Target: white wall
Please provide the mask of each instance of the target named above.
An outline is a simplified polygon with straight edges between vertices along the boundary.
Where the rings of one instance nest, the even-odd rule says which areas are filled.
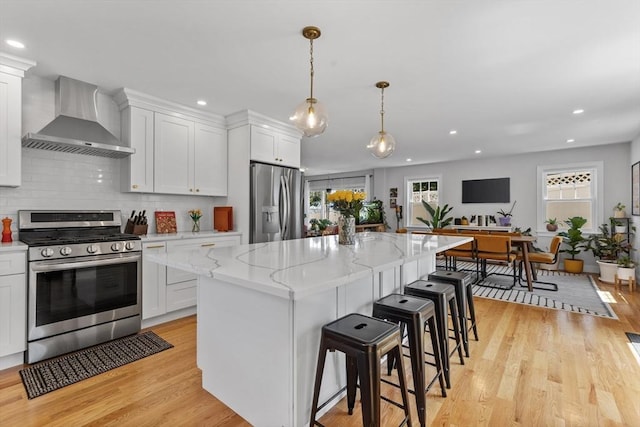
[[[120,193],[120,160],[86,155],[60,153],[50,151],[22,148],[22,185],[17,188],[0,187],[0,218],[9,217],[13,219],[12,229],[14,233],[13,238],[17,240],[17,211],[39,209],[118,209],[122,211],[124,225],[132,210],[140,211],[146,209],[149,220],[149,233],[155,233],[155,224],[152,213],[157,210],[171,210],[176,212],[178,231],[190,231],[192,222],[187,213],[188,210],[200,208],[203,212],[201,223],[202,230],[212,230],[213,206],[226,206],[226,198],[128,193]]]
[[[484,214],[495,215],[499,209],[508,210],[512,204],[461,204],[461,180],[509,177],[511,184],[511,200],[517,200],[512,219],[513,225],[524,229],[531,227],[540,237],[537,246],[544,248],[548,245],[549,235],[545,230],[536,230],[537,183],[537,166],[598,161],[604,161],[604,220],[613,214],[613,206],[620,201],[627,206],[631,207],[630,160],[631,143],[614,144],[518,155],[495,158],[478,158],[473,160],[379,169],[374,170],[374,196],[384,201],[385,207],[389,208],[389,188],[398,187],[398,204],[406,206],[405,178],[441,176],[441,204],[448,204],[453,207],[451,214],[456,217]],[[592,255],[583,253],[579,256],[585,260],[585,271],[598,271]],[[387,209],[387,220],[394,230],[396,223],[394,210]],[[640,158],[640,139],[633,143]],[[632,212],[628,209],[628,216]]]
[[[636,228],[636,232],[634,236],[633,242],[633,246],[635,249],[632,254],[632,256],[636,265],[640,265],[640,216],[631,216],[633,224]],[[632,142],[630,148],[629,164],[629,168],[635,163],[640,161],[640,133]],[[632,211],[630,210],[626,213],[630,215]],[[628,206],[632,206],[630,202]],[[638,274],[638,271],[635,272]]]

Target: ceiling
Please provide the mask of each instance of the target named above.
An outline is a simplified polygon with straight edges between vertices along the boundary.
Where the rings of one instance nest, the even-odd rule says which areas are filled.
[[[309,96],[309,42],[300,35],[303,27],[315,24],[323,33],[314,43],[315,96],[326,105],[330,116],[329,127],[323,135],[302,141],[302,164],[309,175],[408,165],[407,157],[415,164],[514,154],[630,141],[640,134],[640,2],[636,0],[510,0],[425,1],[319,0],[270,1],[266,0],[111,0],[0,0],[0,50],[38,62],[29,74],[52,79],[63,75],[96,84],[107,94],[124,87],[222,115],[249,109],[286,122],[298,104]],[[382,79],[391,82],[385,93],[385,128],[398,142],[393,156],[382,160],[372,157],[364,147],[380,129],[380,91],[374,84]],[[27,48],[18,50],[3,43],[8,38],[21,40]],[[207,107],[196,107],[198,98],[208,101]],[[575,109],[584,109],[584,114],[572,114]]]

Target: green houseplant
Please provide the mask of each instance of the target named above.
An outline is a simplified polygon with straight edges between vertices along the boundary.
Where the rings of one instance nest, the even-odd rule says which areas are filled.
[[[321,232],[325,231],[328,226],[333,224],[332,223],[329,219],[320,219],[314,218],[310,220],[311,230],[315,232]]]
[[[614,218],[623,218],[627,215],[625,210],[626,206],[620,202],[618,202],[614,207]]]
[[[616,273],[619,280],[627,281],[631,279],[631,278],[635,279],[635,264],[629,255],[625,254],[619,258],[617,263],[618,265],[617,271]]]
[[[559,233],[557,234],[563,238],[563,244],[569,248],[567,249],[563,249],[559,252],[567,253],[571,257],[564,260],[565,271],[572,273],[582,273],[584,261],[580,259],[576,259],[575,256],[580,253],[585,246],[587,240],[582,234],[581,228],[586,224],[587,220],[579,216],[571,217],[564,221],[569,228],[565,231]]]
[[[553,232],[557,231],[558,227],[557,220],[556,218],[550,218],[545,221],[546,225],[547,223],[546,227],[547,231]]]
[[[604,282],[613,283],[617,269],[617,265],[616,260],[620,252],[624,250],[625,246],[624,237],[620,234],[611,233],[608,224],[602,224],[599,228],[599,233],[590,235],[587,239],[585,245],[585,249],[591,251],[599,267],[600,274],[599,279]]]
[[[417,217],[418,220],[424,223],[428,226],[433,229],[443,228],[449,225],[453,220],[452,216],[446,217],[453,208],[448,206],[446,203],[442,208],[438,206],[434,209],[433,207],[423,200],[422,199],[422,203],[424,207],[431,216],[431,220],[428,220],[421,217]]]

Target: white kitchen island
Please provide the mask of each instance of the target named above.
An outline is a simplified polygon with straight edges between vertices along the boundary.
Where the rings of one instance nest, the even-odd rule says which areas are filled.
[[[435,254],[470,241],[471,237],[377,233],[357,233],[356,245],[338,245],[337,236],[330,236],[164,254],[145,255],[145,259],[198,274],[197,333],[197,362],[202,371],[204,388],[252,424],[256,426],[308,426],[316,363],[322,325],[352,312],[370,315],[374,301],[435,270]],[[344,356],[337,351],[327,358],[322,385],[321,402],[335,394],[345,383]]]

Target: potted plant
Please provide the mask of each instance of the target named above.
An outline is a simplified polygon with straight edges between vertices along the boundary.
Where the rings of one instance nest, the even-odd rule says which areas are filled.
[[[569,227],[567,231],[560,232],[559,235],[563,238],[563,242],[569,249],[562,249],[561,252],[569,254],[571,257],[564,260],[565,271],[572,273],[582,273],[584,261],[580,259],[576,259],[575,256],[580,253],[585,244],[586,240],[582,234],[581,228],[586,224],[587,220],[582,217],[576,216],[565,220],[565,224]]]
[[[447,214],[454,208],[447,205],[449,204],[445,204],[441,209],[439,205],[435,209],[425,201],[422,199],[422,203],[425,209],[431,216],[431,220],[428,220],[421,217],[417,217],[418,220],[424,223],[428,226],[433,229],[443,228],[449,225],[453,220],[452,216],[447,217]]]
[[[332,224],[332,222],[328,219],[320,219],[314,218],[310,220],[311,229],[314,233],[318,233],[321,234],[325,231],[328,226]]]
[[[626,212],[625,210],[626,206],[620,202],[618,202],[614,207],[614,218],[622,218],[626,217]]]
[[[626,244],[624,240],[624,236],[620,234],[615,234],[610,232],[608,224],[603,224],[599,227],[600,233],[590,235],[586,242],[585,248],[591,251],[595,258],[600,270],[600,275],[599,279],[604,282],[610,283],[614,282],[617,269],[617,264],[616,260],[621,251],[625,250]]]
[[[617,262],[618,268],[616,273],[619,280],[623,280],[627,281],[632,278],[636,279],[635,278],[635,264],[627,253],[619,258]]]
[[[502,226],[510,226],[511,222],[512,212],[514,208],[517,201],[514,201],[514,202],[511,208],[508,212],[506,212],[502,209],[497,212],[499,216],[500,214],[499,221],[499,225]]]
[[[545,221],[547,231],[553,232],[557,231],[558,227],[557,220],[556,218],[549,218],[549,219]]]
[[[614,225],[614,229],[615,233],[622,234],[626,233],[627,229],[626,225],[624,225],[622,221],[618,221],[614,219],[616,218],[612,218],[612,221]]]

